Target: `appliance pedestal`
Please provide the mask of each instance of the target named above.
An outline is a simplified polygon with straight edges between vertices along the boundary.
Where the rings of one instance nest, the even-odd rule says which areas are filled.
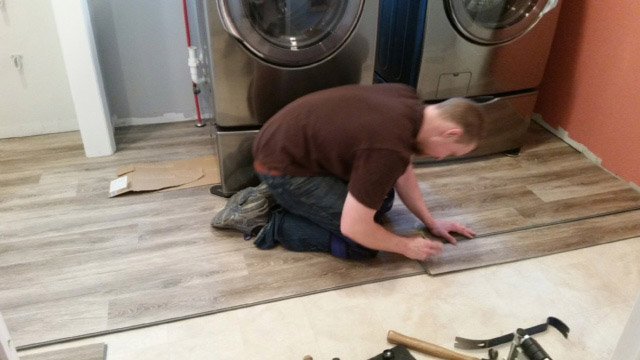
[[[211,188],[211,193],[219,196],[228,197],[248,186],[254,186],[258,184],[259,180],[253,169],[252,145],[255,138],[259,131],[258,129],[244,130],[232,130],[230,131],[216,128],[215,134],[221,181],[220,185],[216,185]]]

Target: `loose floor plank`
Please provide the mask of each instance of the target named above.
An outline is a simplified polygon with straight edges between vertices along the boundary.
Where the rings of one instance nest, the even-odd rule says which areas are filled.
[[[640,211],[629,211],[622,213],[582,220],[578,220],[567,223],[541,227],[491,236],[459,241],[456,246],[446,244],[442,255],[423,263],[428,272],[433,275],[525,259],[592,246],[614,241],[640,237]]]
[[[45,352],[32,354],[19,357],[24,360],[102,360],[106,359],[107,346],[103,343],[92,344]]]

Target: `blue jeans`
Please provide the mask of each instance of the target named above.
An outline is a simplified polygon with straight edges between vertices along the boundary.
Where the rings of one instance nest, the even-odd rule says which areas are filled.
[[[377,256],[377,251],[365,247],[342,235],[340,229],[340,222],[343,206],[348,192],[347,183],[335,177],[307,177],[273,176],[259,174],[260,178],[269,188],[272,195],[280,207],[273,211],[268,223],[255,240],[255,245],[261,249],[270,249],[280,244],[288,250],[297,251],[305,251],[326,252],[338,257],[348,259],[366,259]],[[376,215],[375,220],[380,222],[380,217],[392,208],[394,191],[392,188],[381,208]]]

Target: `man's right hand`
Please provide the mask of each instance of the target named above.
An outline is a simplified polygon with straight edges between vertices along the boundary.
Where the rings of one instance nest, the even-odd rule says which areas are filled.
[[[430,257],[440,254],[443,248],[443,244],[439,241],[435,241],[418,236],[409,238],[394,234],[374,222],[374,215],[376,210],[367,207],[361,203],[350,193],[348,193],[343,208],[341,223],[341,234],[364,246],[371,249],[398,253],[415,260],[425,260]]]
[[[438,255],[442,252],[443,248],[442,242],[438,241],[429,240],[419,236],[412,238],[408,238],[408,245],[404,255],[409,258],[417,260],[423,261],[432,256]]]

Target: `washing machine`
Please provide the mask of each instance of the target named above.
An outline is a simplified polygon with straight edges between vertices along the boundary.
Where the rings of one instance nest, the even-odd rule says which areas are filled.
[[[422,99],[428,102],[437,102],[453,97],[467,97],[481,103],[488,117],[487,136],[469,157],[519,149],[529,124],[537,98],[537,89],[542,79],[554,35],[559,13],[559,0],[422,0],[416,1],[382,0],[376,64],[376,77],[378,82],[403,82],[415,87]]]
[[[314,91],[348,84],[373,83],[376,39],[378,20],[378,0],[209,0],[207,4],[214,108],[213,122],[220,166],[221,184],[211,190],[218,195],[228,196],[258,180],[253,173],[251,151],[252,143],[262,124],[283,107],[297,98]]]

